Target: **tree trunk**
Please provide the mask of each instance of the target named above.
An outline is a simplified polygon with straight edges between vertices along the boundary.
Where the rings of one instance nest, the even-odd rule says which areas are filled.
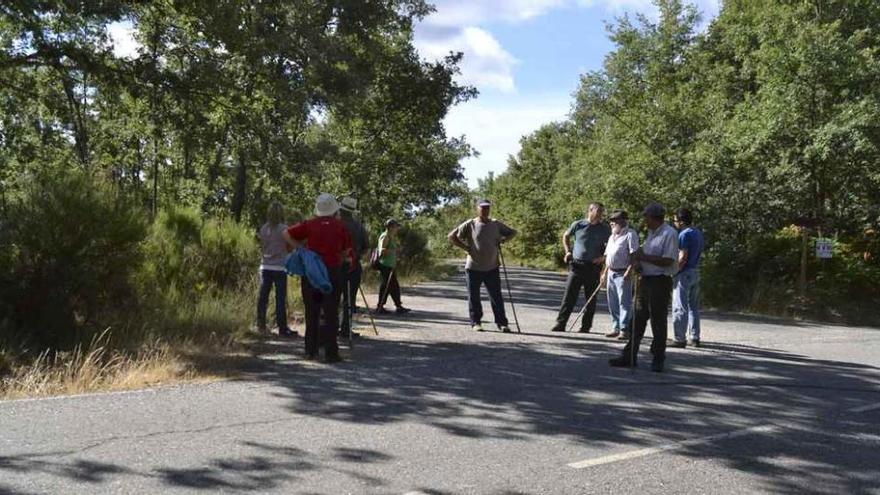
[[[238,154],[238,165],[236,169],[236,176],[232,206],[232,210],[233,218],[238,222],[240,222],[246,199],[247,173],[247,166],[246,151],[242,150]]]

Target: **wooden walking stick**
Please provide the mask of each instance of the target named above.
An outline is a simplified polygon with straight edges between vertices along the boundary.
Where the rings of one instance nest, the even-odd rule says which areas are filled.
[[[372,312],[370,309],[369,304],[366,298],[362,287],[358,287],[361,295],[369,318],[374,332],[378,336],[379,334],[373,316]]]
[[[581,318],[585,312],[585,311],[591,302],[597,295],[601,287],[601,283],[597,285],[595,290],[590,297],[585,303],[579,312],[575,319],[569,327],[567,331],[570,332]]]
[[[521,333],[521,329],[518,320],[509,280],[505,262],[504,263],[503,251],[499,243],[498,248],[501,264],[503,270],[507,288],[509,298],[512,310],[518,333]]]

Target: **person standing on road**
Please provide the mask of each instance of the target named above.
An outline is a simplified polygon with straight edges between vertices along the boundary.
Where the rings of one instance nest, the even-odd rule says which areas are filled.
[[[680,208],[675,211],[674,223],[680,231],[678,236],[679,244],[678,261],[677,265],[678,271],[674,279],[673,302],[673,324],[675,336],[674,347],[685,348],[688,343],[699,348],[700,342],[700,272],[699,267],[704,246],[704,238],[701,230],[693,226],[692,212],[686,208]]]
[[[381,277],[380,284],[379,298],[376,311],[379,315],[391,313],[384,307],[390,294],[396,308],[396,314],[406,314],[411,310],[402,306],[401,291],[396,272],[397,264],[400,251],[399,232],[401,227],[398,221],[392,218],[385,221],[385,231],[379,236],[377,251],[379,272]]]
[[[665,222],[665,208],[658,203],[651,203],[645,208],[643,215],[648,231],[647,237],[641,248],[632,255],[642,268],[637,299],[633,336],[625,347],[622,355],[609,361],[610,365],[616,367],[627,367],[636,364],[638,349],[650,319],[653,337],[651,348],[653,356],[651,371],[662,372],[664,367],[666,346],[668,309],[672,287],[672,278],[678,270],[676,263],[678,252],[678,235],[674,228]]]
[[[351,236],[353,254],[351,258],[353,265],[349,267],[348,258],[344,259],[343,268],[344,279],[343,283],[346,288],[343,292],[343,306],[349,309],[343,313],[343,319],[340,329],[340,335],[346,339],[351,328],[352,315],[357,312],[357,298],[362,279],[363,270],[361,261],[368,246],[368,234],[362,223],[355,218],[357,210],[357,200],[349,196],[343,196],[340,201],[340,218]],[[357,332],[352,335],[358,336]]]
[[[604,335],[609,338],[619,337],[623,340],[629,340],[631,332],[633,295],[633,279],[634,265],[633,254],[639,249],[639,237],[637,232],[628,226],[628,213],[623,210],[614,210],[609,217],[612,233],[605,250],[605,267],[600,281],[600,285],[607,283],[606,290],[609,309],[612,320],[612,331]]]
[[[582,318],[580,332],[588,333],[591,329],[596,307],[596,297],[590,298],[599,285],[605,249],[612,230],[603,220],[605,211],[602,203],[590,203],[584,219],[576,221],[562,235],[562,244],[565,250],[564,261],[570,266],[564,295],[552,332],[564,332],[568,321],[577,300],[579,292],[583,288],[588,303]],[[572,249],[572,236],[574,240]]]
[[[463,223],[451,231],[448,235],[450,242],[468,253],[466,267],[469,313],[472,330],[483,331],[482,323],[483,311],[480,295],[481,285],[485,285],[489,296],[496,325],[503,333],[510,333],[501,287],[499,252],[500,244],[513,238],[517,232],[500,221],[490,218],[491,202],[486,199],[480,199],[477,204],[478,216]]]
[[[288,252],[288,246],[284,237],[284,233],[288,227],[284,222],[284,208],[279,202],[275,201],[269,205],[267,212],[267,221],[261,226],[259,233],[262,255],[260,267],[260,277],[261,281],[257,306],[257,328],[262,333],[268,333],[266,318],[268,301],[273,285],[275,288],[275,318],[279,336],[291,337],[298,335],[288,327],[286,302],[288,283],[285,262]]]
[[[305,243],[309,249],[319,254],[326,267],[332,286],[332,292],[326,295],[311,285],[306,277],[301,278],[302,297],[304,302],[306,324],[305,347],[307,359],[317,359],[319,347],[324,347],[327,362],[332,363],[341,361],[337,339],[339,328],[339,319],[338,308],[343,289],[343,259],[347,257],[353,265],[351,237],[343,222],[336,217],[339,205],[334,196],[323,192],[316,200],[316,217],[290,227],[284,234],[287,241],[292,247],[297,247]]]

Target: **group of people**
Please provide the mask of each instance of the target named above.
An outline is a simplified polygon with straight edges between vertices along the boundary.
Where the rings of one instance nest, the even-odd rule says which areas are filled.
[[[561,237],[565,263],[569,266],[565,289],[552,332],[564,332],[582,289],[586,299],[579,332],[591,332],[599,288],[605,286],[612,326],[606,337],[628,341],[621,356],[610,360],[612,366],[636,366],[638,349],[649,321],[653,332],[651,370],[662,372],[666,358],[668,306],[673,305],[674,347],[700,346],[699,269],[704,243],[702,232],[694,226],[691,211],[681,207],[674,212],[674,227],[666,222],[666,209],[658,203],[650,203],[641,214],[648,234],[642,243],[625,210],[613,210],[606,220],[602,203],[590,203],[584,218],[573,222]],[[351,197],[336,198],[322,193],[316,200],[315,218],[289,226],[283,220],[283,207],[275,202],[268,208],[267,221],[260,230],[262,248],[261,279],[256,324],[265,330],[267,301],[273,285],[276,292],[276,319],[280,335],[296,335],[287,325],[285,260],[290,251],[304,245],[321,259],[329,282],[323,291],[307,276],[300,277],[306,324],[305,346],[308,359],[315,359],[323,346],[328,363],[340,361],[337,334],[348,338],[363,273],[362,262],[369,246],[368,232],[355,216],[358,203]],[[491,217],[491,202],[485,198],[477,201],[477,216],[460,224],[447,235],[450,242],[468,253],[465,268],[470,322],[473,330],[484,331],[481,287],[486,286],[495,322],[500,332],[511,333],[503,296],[501,278],[501,245],[518,235],[516,230]],[[392,313],[385,307],[389,294],[399,315],[409,312],[402,304],[396,269],[400,252],[399,221],[388,219],[371,258],[371,265],[380,272],[380,291],[376,314]],[[338,316],[341,301],[344,308],[341,329]]]
[[[310,274],[317,272],[322,280],[326,277],[326,288],[310,276],[301,276],[301,291],[305,316],[305,348],[307,360],[317,359],[319,349],[324,348],[326,361],[330,363],[341,361],[337,336],[350,337],[352,315],[358,311],[357,300],[364,270],[362,262],[369,248],[369,236],[363,224],[356,218],[357,202],[354,198],[344,197],[339,200],[332,195],[324,193],[317,197],[314,218],[289,226],[284,220],[284,207],[274,201],[267,210],[267,222],[259,230],[262,253],[260,268],[261,280],[257,308],[257,327],[262,332],[267,332],[266,318],[269,296],[274,286],[275,292],[276,325],[280,336],[297,336],[288,326],[286,303],[288,269],[286,262],[291,251],[304,246],[318,258],[323,268],[319,270],[304,270]],[[399,237],[400,223],[393,218],[385,221],[385,229],[379,237],[371,265],[380,272],[380,294],[375,312],[379,314],[391,313],[385,307],[389,294],[396,307],[395,314],[405,314],[410,310],[402,305],[400,289],[396,271],[400,247]],[[340,322],[340,303],[344,309]]]
[[[636,366],[638,348],[650,320],[653,336],[651,370],[663,372],[667,339],[667,313],[671,298],[673,310],[674,347],[700,346],[699,286],[700,276],[699,267],[704,245],[702,232],[693,225],[692,212],[686,208],[678,208],[674,214],[675,228],[666,222],[666,209],[658,203],[650,203],[642,213],[648,237],[640,244],[639,233],[630,226],[628,212],[615,209],[605,222],[605,207],[600,203],[590,203],[584,219],[574,221],[562,236],[564,260],[568,267],[565,291],[552,332],[564,332],[582,289],[586,299],[579,332],[591,332],[599,287],[605,286],[613,329],[604,336],[628,341],[621,356],[610,360],[611,367]],[[468,253],[466,268],[470,320],[473,330],[483,331],[480,292],[481,284],[486,286],[497,326],[503,332],[510,332],[501,288],[499,255],[502,244],[515,236],[517,231],[490,217],[491,202],[484,199],[477,203],[477,218],[466,221],[448,234],[448,240]]]

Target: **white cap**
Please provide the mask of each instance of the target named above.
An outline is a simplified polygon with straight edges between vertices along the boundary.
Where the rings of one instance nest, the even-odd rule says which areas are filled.
[[[316,204],[316,215],[321,216],[333,216],[339,209],[339,205],[336,199],[333,195],[326,193],[322,193],[317,197]]]

